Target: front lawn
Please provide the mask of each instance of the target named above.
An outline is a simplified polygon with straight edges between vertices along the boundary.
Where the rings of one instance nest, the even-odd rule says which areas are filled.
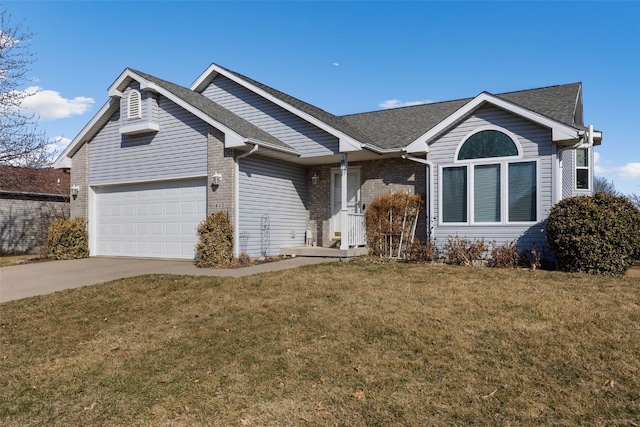
[[[640,418],[640,277],[613,278],[540,271],[354,262],[322,265],[240,279],[200,278],[164,275],[146,276],[0,304],[0,424],[7,426],[187,426],[210,425],[230,426],[515,425],[634,425]]]

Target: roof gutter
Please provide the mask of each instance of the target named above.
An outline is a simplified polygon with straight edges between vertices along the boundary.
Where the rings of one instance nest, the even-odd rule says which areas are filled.
[[[386,149],[374,146],[370,144],[363,144],[363,147],[369,150],[378,154],[388,154],[401,153],[406,151],[406,149],[401,147],[399,148],[390,148]]]
[[[283,147],[270,143],[250,138],[245,138],[244,143],[247,144],[253,144],[254,146],[253,150],[258,146],[262,146],[262,147],[292,155],[297,157],[301,157],[301,153],[291,148]],[[244,155],[239,155],[242,156]],[[242,157],[237,157],[240,158]]]
[[[590,124],[587,131],[579,131],[579,135],[581,136],[581,141],[573,146],[573,148],[590,148],[601,143],[602,137],[602,132],[595,131],[593,126],[594,125]]]

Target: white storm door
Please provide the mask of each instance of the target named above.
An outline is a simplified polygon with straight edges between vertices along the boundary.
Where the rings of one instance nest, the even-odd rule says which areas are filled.
[[[198,239],[197,227],[206,218],[206,179],[190,180],[96,187],[97,207],[97,255],[141,257],[194,259],[195,254],[194,249]]]
[[[331,204],[332,208],[331,229],[331,235],[332,239],[341,239],[341,217],[340,213],[342,208],[341,201],[341,171],[338,169],[332,169],[331,180]],[[360,168],[349,168],[347,175],[347,212],[352,213],[360,213],[360,195],[361,191],[360,180]]]

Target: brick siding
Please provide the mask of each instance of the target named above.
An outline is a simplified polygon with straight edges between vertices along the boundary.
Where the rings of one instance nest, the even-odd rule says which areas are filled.
[[[237,228],[234,222],[235,218],[235,200],[234,196],[235,176],[235,169],[234,150],[224,148],[224,133],[214,128],[210,128],[208,137],[207,160],[207,174],[208,178],[207,199],[207,215],[215,212],[224,211],[228,213],[235,230]],[[223,176],[220,185],[214,186],[212,180],[212,175],[216,172]]]
[[[70,213],[71,217],[81,217],[88,221],[88,201],[89,189],[88,180],[89,176],[88,153],[91,145],[85,142],[72,158],[71,179],[71,186],[79,186],[79,191],[77,196],[72,196],[70,202]]]
[[[361,175],[361,209],[364,214],[367,208],[378,195],[389,192],[407,192],[421,195],[426,198],[426,167],[418,163],[400,159],[381,159],[372,161],[350,162],[349,167],[360,166]],[[330,231],[331,209],[331,169],[339,167],[339,163],[327,165],[309,166],[307,175],[308,197],[308,225],[318,246],[328,247],[337,243],[331,239]],[[422,238],[426,237],[426,219],[424,211],[420,216],[415,236]],[[312,184],[312,178],[315,173],[319,178],[318,184]]]

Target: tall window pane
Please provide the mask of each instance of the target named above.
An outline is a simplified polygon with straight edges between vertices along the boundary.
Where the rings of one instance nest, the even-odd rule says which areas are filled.
[[[589,166],[588,161],[588,150],[586,149],[577,149],[576,152],[576,162],[578,167],[587,167]]]
[[[576,149],[576,188],[588,190],[589,188],[589,153],[588,149]]]
[[[442,193],[443,209],[442,218],[443,222],[467,222],[467,174],[466,167],[450,167],[443,169],[442,177],[443,181],[442,186]]]
[[[493,165],[483,165],[475,166],[474,171],[474,222],[500,222],[501,218],[500,213],[501,209],[500,196],[501,189],[500,178],[500,164]]]
[[[508,191],[509,203],[509,221],[522,222],[532,222],[537,220],[537,211],[536,196],[537,192],[536,173],[536,162],[524,162],[522,163],[511,163],[508,167],[508,183],[509,187]]]

